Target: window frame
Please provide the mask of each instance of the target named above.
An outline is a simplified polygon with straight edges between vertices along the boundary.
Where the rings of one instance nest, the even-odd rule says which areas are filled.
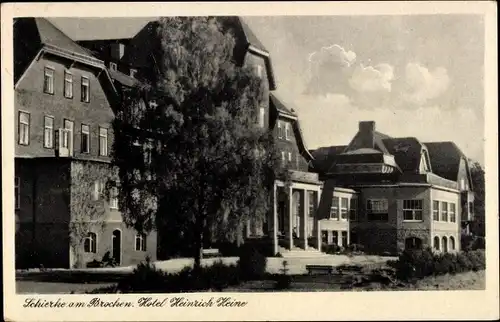
[[[74,146],[74,129],[75,123],[73,120],[65,118],[63,121],[63,125],[64,133],[68,133],[68,142],[67,146],[64,147],[67,148],[71,156],[72,154],[73,156]],[[72,125],[71,126],[71,128],[67,128],[66,126]],[[61,138],[58,139],[61,140]]]
[[[366,200],[366,205],[365,203],[366,208],[366,212],[367,218],[368,221],[383,222],[388,222],[389,220],[389,203],[388,199],[384,198],[371,198]],[[370,202],[382,202],[382,201],[386,203],[387,207],[387,211],[385,212],[380,212],[378,211],[374,212],[373,213],[374,209],[370,209],[369,206]],[[384,218],[374,218],[370,215],[378,215],[385,215],[388,217]]]
[[[43,91],[45,94],[54,95],[55,89],[54,91],[55,77],[55,68],[49,66],[45,66],[44,69],[43,87]],[[47,83],[47,80],[51,80],[49,81]]]
[[[81,126],[81,141],[80,152],[82,153],[89,154],[90,152],[90,138],[91,140],[90,133],[90,125],[82,123]],[[84,147],[84,139],[83,141],[84,136],[87,136],[85,150]],[[84,131],[84,127],[88,127],[87,128],[86,132]]]
[[[30,132],[31,114],[28,112],[23,111],[19,111],[18,116],[18,144],[21,145],[28,146],[30,143]],[[26,115],[27,117],[27,123],[24,123],[22,119],[22,115]],[[22,131],[22,129],[25,129],[25,132]],[[22,134],[26,134],[27,135],[22,135]],[[23,139],[26,138],[26,141]]]
[[[456,242],[454,237],[452,236],[451,235],[448,239],[449,245],[448,250],[454,251],[455,249],[456,251]]]
[[[109,65],[109,69],[113,71],[117,71],[117,63],[113,62],[110,62]]]
[[[278,139],[283,139],[283,130],[282,123],[284,123],[280,120],[279,119],[277,123],[278,133]]]
[[[265,128],[265,109],[264,107],[260,107],[259,110],[259,125],[261,128]]]
[[[146,252],[147,250],[147,235],[143,233],[137,233],[135,234],[134,243],[134,247],[135,251],[140,252]],[[137,243],[139,240],[139,249],[137,248],[138,244]]]
[[[332,196],[332,202],[330,208],[330,214],[329,219],[332,220],[340,220],[340,201],[338,196]],[[336,214],[336,216],[335,217],[331,215],[335,212]],[[335,200],[337,204],[335,207],[334,204],[334,200]]]
[[[457,212],[456,210],[457,208],[456,203],[450,202],[449,203],[448,212],[448,216],[449,222],[456,223],[456,216]],[[453,212],[452,210],[453,207]]]
[[[433,248],[438,251],[442,250],[441,249],[441,239],[438,235],[434,236],[433,241]],[[437,244],[436,242],[437,240]]]
[[[87,103],[91,102],[90,101],[90,78],[86,76],[81,76],[81,101]],[[87,94],[85,97],[85,93]]]
[[[433,199],[432,204],[433,221],[438,222],[440,221],[440,206],[441,202],[438,200],[434,200]],[[436,206],[437,203],[437,208]]]
[[[449,221],[448,206],[448,202],[446,201],[441,201],[440,212],[440,218],[442,222],[447,222]]]
[[[119,194],[118,189],[117,187],[113,187],[110,189],[109,200],[109,208],[114,210],[118,210],[119,209],[119,205],[118,194]]]
[[[348,221],[349,219],[349,206],[350,202],[348,197],[339,197],[339,216],[340,220],[344,221]],[[343,205],[343,201],[347,201],[346,202],[345,208]]]
[[[348,232],[346,231],[341,231],[340,238],[342,242],[342,245],[341,246],[345,248],[347,247],[349,243]],[[345,242],[344,244],[344,240],[345,238]]]
[[[331,231],[332,233],[332,243],[333,243],[338,246],[339,244],[339,234],[337,230],[333,230]]]
[[[98,239],[97,233],[93,232],[88,232],[86,238],[85,236],[83,244],[84,252],[85,253],[90,253],[97,254],[97,237]],[[89,241],[89,249],[87,252],[86,245],[87,241]]]
[[[282,166],[285,166],[286,164],[286,162],[285,151],[281,151],[281,156]]]
[[[100,126],[99,127],[99,156],[106,157],[107,157],[109,152],[108,149],[109,142],[108,141],[108,128]],[[101,142],[101,138],[102,140],[104,137],[105,144]],[[105,147],[105,149],[103,152],[103,147]],[[104,132],[101,131],[104,130]],[[102,134],[105,133],[105,135]]]
[[[291,133],[289,133],[290,128],[290,124],[289,122],[285,122],[285,140],[290,141],[291,139]]]
[[[100,200],[104,189],[104,184],[102,180],[98,179],[94,181],[94,185],[93,200],[96,201]]]
[[[70,72],[66,70],[65,69],[64,76],[64,86],[63,90],[64,94],[64,97],[69,99],[73,99],[74,95],[73,80],[73,74]],[[67,95],[67,91],[68,87],[70,90],[70,96]],[[69,76],[69,81],[67,77],[67,76]],[[69,86],[68,84],[69,82]]]
[[[43,137],[44,135],[43,143],[43,147],[49,149],[53,149],[54,147],[54,117],[52,116],[44,115],[44,132]],[[47,144],[47,133],[50,133],[50,144]],[[49,128],[47,125],[47,121],[49,118],[52,122],[52,124]]]
[[[357,221],[358,219],[358,198],[354,198],[352,196],[349,200],[349,221]]]
[[[423,199],[403,199],[402,212],[403,210],[403,221],[406,222],[422,222],[423,220],[423,213],[424,203]],[[411,211],[411,219],[407,219],[406,214]],[[420,208],[413,208],[419,202],[420,204]],[[416,213],[420,212],[420,219],[417,219]],[[405,205],[406,202],[410,203],[410,207],[406,207],[409,205]]]

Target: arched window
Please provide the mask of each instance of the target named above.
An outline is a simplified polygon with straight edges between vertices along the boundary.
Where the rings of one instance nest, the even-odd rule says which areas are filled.
[[[435,236],[434,239],[434,247],[436,250],[440,250],[440,238],[437,236]]]
[[[421,249],[422,247],[422,240],[419,238],[414,237],[410,237],[405,239],[405,249]]]
[[[446,236],[443,236],[442,238],[442,242],[443,252],[447,252],[448,250],[448,241]]]
[[[89,232],[85,238],[84,241],[84,252],[89,253],[96,253],[97,251],[97,236],[95,233],[91,232]]]
[[[136,234],[135,239],[135,250],[138,251],[146,251],[146,241],[147,239],[145,234]]]
[[[449,246],[450,250],[455,250],[455,241],[454,237],[450,237],[449,240],[450,248]]]

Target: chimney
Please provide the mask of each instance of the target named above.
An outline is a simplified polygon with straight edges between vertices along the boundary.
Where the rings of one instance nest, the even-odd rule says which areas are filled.
[[[125,49],[125,45],[122,43],[113,43],[115,44],[111,44],[111,56],[114,60],[118,60],[119,61],[123,57]]]
[[[375,122],[373,121],[362,121],[360,122],[359,123],[359,133],[360,145],[364,148],[374,148],[374,142]]]

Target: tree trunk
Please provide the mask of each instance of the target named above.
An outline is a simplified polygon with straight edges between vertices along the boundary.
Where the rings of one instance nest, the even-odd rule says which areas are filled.
[[[194,246],[194,271],[195,273],[199,273],[201,269],[201,262],[203,255],[203,240],[204,236],[203,231],[204,231],[203,226],[203,222],[200,218],[199,221],[202,221],[197,223],[196,224],[196,229]]]

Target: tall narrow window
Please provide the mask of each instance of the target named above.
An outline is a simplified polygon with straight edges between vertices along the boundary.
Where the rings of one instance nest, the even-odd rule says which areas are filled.
[[[435,236],[434,239],[434,247],[436,250],[440,250],[440,238],[437,236]]]
[[[90,100],[90,83],[88,78],[86,77],[82,77],[81,80],[81,100],[84,102],[89,102]]]
[[[30,114],[25,112],[19,112],[19,123],[18,128],[19,140],[19,144],[24,145],[29,145],[30,127]]]
[[[339,243],[338,235],[338,231],[332,231],[332,242],[333,244],[338,245]]]
[[[262,71],[263,69],[261,65],[258,64],[253,66],[255,66],[255,72],[257,77],[262,78],[262,73],[263,75]]]
[[[285,153],[283,150],[281,153],[282,161],[282,165],[285,166],[286,162]]]
[[[285,123],[285,138],[286,140],[290,140],[291,138],[291,127],[289,123],[287,123],[289,122]]]
[[[113,187],[110,192],[110,208],[113,209],[118,209],[118,189],[115,187]]]
[[[89,232],[85,238],[84,241],[84,252],[89,253],[97,253],[97,236],[95,233],[91,232]]]
[[[147,239],[145,234],[136,234],[135,239],[135,250],[138,251],[146,251],[146,241]]]
[[[278,138],[281,139],[283,138],[283,135],[282,122],[278,120],[277,124],[278,130]]]
[[[107,156],[108,154],[108,132],[107,128],[104,128],[100,127],[99,130],[99,152],[100,156]]]
[[[288,152],[288,162],[291,163],[292,161],[292,152]]]
[[[71,156],[73,149],[73,140],[74,126],[74,122],[69,120],[64,120],[63,144],[63,147],[67,148]]]
[[[356,221],[357,219],[357,199],[355,198],[351,198],[350,201],[350,206],[349,210],[350,218],[351,221]]]
[[[338,220],[339,218],[339,198],[337,197],[333,197],[332,200],[331,208],[330,213],[330,218]]]
[[[342,231],[341,234],[342,241],[342,245],[340,246],[344,247],[347,247],[348,245],[348,235],[347,231]]]
[[[50,94],[54,94],[54,69],[47,67],[45,67],[44,74],[44,92]]]
[[[99,200],[103,192],[104,188],[104,184],[101,180],[98,180],[94,181],[94,191],[93,196],[95,201]]]
[[[447,222],[448,220],[448,203],[446,202],[442,202],[441,207],[441,221]]]
[[[450,248],[449,246],[450,250],[455,250],[455,241],[454,237],[450,237],[449,240]]]
[[[347,198],[341,198],[341,202],[340,207],[341,205],[340,209],[341,219],[346,220],[347,220],[348,209],[349,199]]]
[[[19,177],[15,177],[15,191],[14,189],[15,197],[15,210],[20,209],[20,179]]]
[[[53,148],[53,141],[54,129],[53,127],[54,119],[53,117],[45,116],[44,119],[44,147],[47,148]]]
[[[409,221],[416,221],[423,220],[422,214],[423,210],[423,200],[415,200],[409,199],[411,200],[403,200],[403,216],[404,220]]]
[[[435,221],[439,221],[439,201],[433,201],[433,220]]]
[[[90,151],[90,130],[89,125],[83,124],[81,126],[81,152],[84,153],[89,153]]]
[[[454,203],[449,203],[449,214],[450,222],[456,222],[456,204]]]
[[[67,98],[73,98],[73,78],[72,74],[66,71],[65,73],[64,92],[64,96]]]

